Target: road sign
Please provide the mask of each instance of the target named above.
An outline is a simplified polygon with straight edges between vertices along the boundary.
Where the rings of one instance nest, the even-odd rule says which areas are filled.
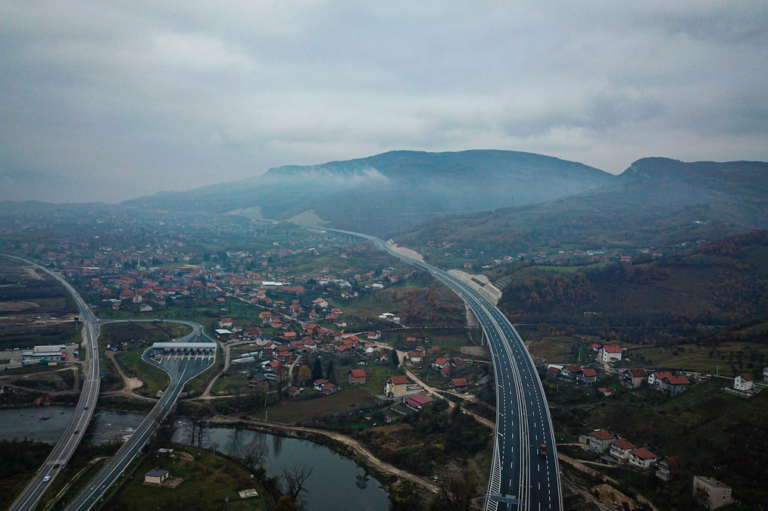
[[[104,376],[105,374],[105,370],[101,370],[100,372],[101,376]]]

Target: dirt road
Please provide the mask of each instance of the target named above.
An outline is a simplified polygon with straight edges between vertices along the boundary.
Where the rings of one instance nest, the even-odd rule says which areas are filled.
[[[226,416],[215,416],[208,422],[223,424],[233,424],[240,423],[245,424],[268,431],[279,432],[302,432],[315,435],[321,435],[339,442],[347,446],[351,453],[364,459],[368,465],[386,473],[392,474],[401,479],[410,481],[419,485],[432,493],[436,493],[439,489],[432,481],[412,474],[397,468],[379,459],[358,441],[338,433],[310,428],[272,423]]]

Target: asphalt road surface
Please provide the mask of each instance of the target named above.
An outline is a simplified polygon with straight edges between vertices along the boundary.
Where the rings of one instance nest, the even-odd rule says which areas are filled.
[[[408,258],[393,251],[379,238],[354,232],[326,229],[326,230],[363,238],[373,243],[378,248],[431,274],[453,289],[471,308],[483,329],[491,350],[496,377],[497,412],[494,451],[488,490],[489,497],[484,508],[489,511],[534,511],[563,509],[559,470],[554,433],[544,390],[532,359],[522,340],[512,325],[498,308],[469,286],[444,271],[425,263]],[[540,446],[546,446],[547,456],[543,456]]]
[[[172,408],[187,382],[207,369],[215,362],[216,350],[214,349],[211,355],[205,356],[176,355],[164,356],[158,361],[151,357],[151,348],[142,355],[145,361],[162,369],[169,374],[171,382],[160,400],[130,438],[110,461],[72,502],[66,507],[67,511],[87,511],[95,505],[111,485],[117,480],[143,447],[161,422]],[[189,322],[182,322],[193,326],[193,332],[187,336],[176,341],[179,342],[209,342],[216,346],[215,342],[203,334],[200,325]]]
[[[41,266],[26,260],[11,256],[7,256],[24,262],[50,275],[62,284],[73,297],[80,311],[80,319],[83,323],[83,340],[85,345],[81,347],[81,353],[85,352],[87,359],[83,372],[85,377],[82,387],[82,391],[73,415],[62,436],[41,468],[33,479],[8,510],[14,511],[31,510],[35,508],[41,497],[61,469],[70,459],[80,442],[83,435],[89,424],[97,402],[100,382],[99,359],[96,342],[99,332],[98,320],[74,288],[61,276]]]

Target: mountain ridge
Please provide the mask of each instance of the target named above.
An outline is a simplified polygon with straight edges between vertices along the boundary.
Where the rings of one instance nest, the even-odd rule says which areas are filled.
[[[460,211],[481,210],[521,203],[537,203],[592,189],[609,182],[616,176],[580,163],[532,153],[497,150],[471,150],[455,152],[392,151],[364,158],[331,162],[315,165],[292,165],[273,168],[262,175],[173,194],[154,195],[124,202],[124,206],[163,210],[207,212],[220,214],[260,207],[267,219],[287,220],[312,209],[323,220],[336,227],[361,230],[377,234],[417,224],[439,215]]]

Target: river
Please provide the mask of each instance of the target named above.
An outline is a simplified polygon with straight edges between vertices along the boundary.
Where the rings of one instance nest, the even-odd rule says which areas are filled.
[[[306,440],[286,438],[254,431],[225,428],[208,428],[208,447],[213,442],[217,442],[219,451],[229,455],[237,455],[241,446],[251,442],[263,442],[270,448],[265,467],[269,476],[282,476],[281,467],[297,462],[313,466],[314,470],[307,482],[306,506],[308,511],[387,511],[389,507],[388,494],[352,460],[336,453],[329,448]],[[74,408],[69,406],[41,406],[35,407],[0,409],[0,439],[31,439],[53,444],[59,439],[72,415]],[[95,443],[106,443],[116,437],[123,438],[132,434],[144,418],[143,414],[117,412],[106,410],[98,410],[85,439]],[[182,434],[176,440],[183,442]]]
[[[25,438],[52,444],[58,441],[74,411],[72,406],[37,406],[32,407],[0,409],[0,439],[21,439]],[[87,440],[99,444],[107,442],[116,437],[123,439],[132,434],[144,418],[143,414],[117,412],[106,410],[99,410],[94,415],[94,419],[88,433]]]
[[[387,511],[389,507],[388,495],[371,476],[366,477],[365,471],[356,465],[354,461],[338,454],[329,448],[306,440],[282,437],[245,429],[217,428],[208,428],[208,447],[215,441],[218,445],[218,450],[229,455],[237,455],[242,445],[252,442],[263,442],[269,447],[269,454],[265,466],[269,476],[282,476],[281,467],[288,466],[295,462],[303,463],[315,467],[307,483],[306,508],[310,511]],[[181,432],[176,440],[183,442]]]

